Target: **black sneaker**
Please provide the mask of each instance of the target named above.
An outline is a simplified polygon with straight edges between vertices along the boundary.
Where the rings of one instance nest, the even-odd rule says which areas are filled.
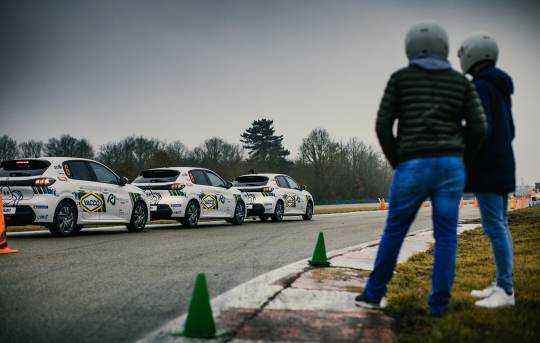
[[[364,292],[355,298],[355,305],[366,309],[381,309],[386,307],[387,303],[385,298],[382,298],[380,302],[379,303],[373,302],[367,299],[367,298]]]

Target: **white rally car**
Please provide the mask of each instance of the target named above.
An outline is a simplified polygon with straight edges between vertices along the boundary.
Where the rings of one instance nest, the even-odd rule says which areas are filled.
[[[132,184],[144,190],[150,205],[151,219],[172,219],[180,221],[184,227],[193,227],[197,226],[199,218],[222,219],[235,225],[241,225],[244,221],[246,214],[245,202],[240,191],[233,188],[231,183],[226,181],[216,173],[208,169],[192,167],[169,167],[163,168],[150,169],[142,171]]]
[[[7,225],[18,225],[39,224],[47,226],[54,236],[66,236],[77,232],[86,224],[127,224],[128,231],[143,231],[148,218],[149,208],[143,191],[127,183],[128,179],[119,176],[102,164],[88,159],[61,157],[44,157],[46,158],[11,160],[0,163],[0,187],[2,194],[4,214]]]
[[[237,177],[233,184],[238,189],[243,193],[247,201],[246,202],[248,217],[257,216],[264,222],[270,218],[274,221],[278,222],[282,221],[284,216],[288,216],[301,215],[304,220],[311,220],[313,215],[314,203],[312,195],[307,191],[305,186],[301,186],[289,176],[280,174],[248,174]]]

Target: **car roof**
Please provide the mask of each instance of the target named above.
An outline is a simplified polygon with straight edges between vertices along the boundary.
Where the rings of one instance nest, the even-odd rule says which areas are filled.
[[[285,174],[266,173],[253,173],[251,174],[247,174],[241,175],[238,177],[255,176],[260,176],[267,177],[270,179],[271,179],[277,176],[285,176]]]
[[[27,158],[18,158],[13,160],[41,160],[48,161],[52,163],[57,163],[62,162],[68,160],[82,160],[86,161],[99,162],[94,160],[85,158],[73,157],[58,157],[54,156],[56,157],[47,157]]]
[[[160,167],[156,168],[153,168],[145,169],[145,171],[148,170],[173,170],[181,172],[186,172],[195,169],[213,171],[209,169],[200,167]]]

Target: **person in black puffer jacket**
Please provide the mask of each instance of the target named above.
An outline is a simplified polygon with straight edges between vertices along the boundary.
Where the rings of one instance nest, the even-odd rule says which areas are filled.
[[[482,290],[473,290],[470,295],[482,299],[475,302],[476,307],[495,308],[515,305],[515,301],[513,289],[512,242],[507,220],[508,194],[515,191],[515,163],[512,142],[515,135],[515,131],[511,108],[511,95],[514,90],[512,79],[503,71],[495,67],[498,56],[498,47],[496,41],[487,34],[477,33],[472,35],[462,43],[458,53],[463,71],[472,75],[474,83],[486,112],[488,124],[488,133],[487,138],[477,155],[466,158],[467,174],[466,191],[475,192],[478,199],[482,220],[482,227],[491,240],[496,266],[496,279],[493,284]]]
[[[473,84],[461,74],[452,69],[448,60],[448,38],[443,28],[431,21],[412,26],[406,37],[406,51],[410,65],[392,74],[382,99],[376,122],[376,130],[382,149],[391,165],[396,169],[392,183],[388,216],[375,261],[374,267],[363,293],[355,298],[356,305],[369,308],[382,307],[388,283],[392,277],[402,243],[423,201],[428,197],[432,201],[435,244],[432,289],[429,299],[430,311],[434,316],[447,312],[454,278],[457,243],[457,225],[460,201],[465,184],[464,155],[480,146],[486,132],[486,118]],[[397,137],[393,133],[393,126],[397,119]]]

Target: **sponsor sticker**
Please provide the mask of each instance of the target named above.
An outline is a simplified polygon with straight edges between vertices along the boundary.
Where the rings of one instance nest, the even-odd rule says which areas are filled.
[[[180,204],[171,204],[171,207],[174,208],[180,208],[183,206]]]
[[[156,212],[157,210],[157,205],[150,205],[150,211],[152,212]]]
[[[80,198],[79,202],[81,209],[90,214],[98,212],[105,212],[104,207],[104,200],[102,195],[94,192],[90,192],[85,194]]]
[[[48,205],[35,205],[34,208],[37,209],[48,209]]]
[[[15,214],[16,210],[16,208],[14,207],[3,207],[3,211],[4,215],[7,214]]]
[[[107,203],[110,203],[113,207],[116,203],[116,198],[114,194],[109,194],[109,196],[107,198]]]
[[[218,208],[218,200],[216,195],[208,194],[206,194],[202,196],[202,203],[203,209],[210,210],[217,210]]]
[[[296,207],[296,199],[295,195],[287,195],[286,200],[286,205],[288,208],[292,208]]]
[[[253,208],[253,204],[247,204],[246,207],[248,210]]]
[[[59,176],[56,178],[60,181],[61,181],[65,182],[68,181],[67,177],[63,176]]]
[[[1,190],[4,205],[7,206],[17,206],[19,203],[23,198],[23,193],[18,190],[12,190],[8,187],[2,187]]]

